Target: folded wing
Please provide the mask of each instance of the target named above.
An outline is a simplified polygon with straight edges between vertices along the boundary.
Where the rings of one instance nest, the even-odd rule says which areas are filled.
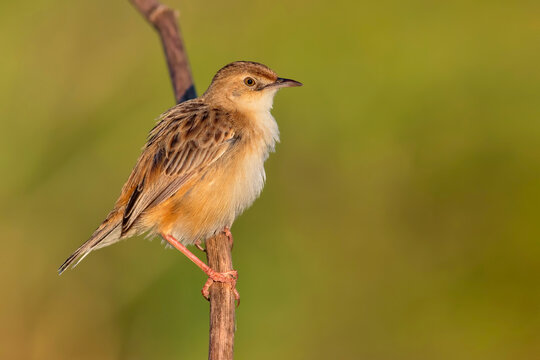
[[[199,99],[183,103],[173,108],[161,116],[159,122],[150,133],[148,141],[130,177],[122,190],[122,194],[119,200],[125,207],[122,223],[122,236],[127,233],[140,217],[142,213],[168,199],[182,188],[194,175],[202,173],[231,149],[237,136],[233,130],[232,121],[229,114],[218,108],[210,108]]]

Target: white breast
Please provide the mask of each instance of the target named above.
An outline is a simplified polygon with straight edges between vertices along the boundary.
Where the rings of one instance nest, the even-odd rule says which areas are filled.
[[[276,122],[269,110],[259,113],[253,117],[256,126],[254,130],[257,134],[244,145],[252,150],[244,152],[244,159],[240,163],[239,176],[234,187],[235,209],[235,217],[241,213],[252,204],[262,191],[266,178],[264,167],[264,162],[268,157],[270,152],[273,152],[275,148],[275,143],[279,141],[279,130]]]

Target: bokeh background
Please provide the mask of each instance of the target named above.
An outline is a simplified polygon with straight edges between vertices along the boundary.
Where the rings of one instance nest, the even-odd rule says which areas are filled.
[[[301,80],[306,86],[279,92],[273,112],[282,131],[282,142],[267,163],[268,182],[261,198],[234,224],[234,255],[243,302],[237,314],[236,359],[540,359],[540,3],[536,1],[258,1],[166,1],[181,12],[180,20],[198,91],[202,94],[217,69],[229,62],[242,59],[265,62],[283,76]],[[0,144],[0,219],[1,234],[0,359],[204,359],[207,355],[208,305],[199,294],[206,277],[178,252],[164,249],[158,240],[133,239],[91,254],[75,269],[59,277],[55,271],[67,256],[89,236],[111,208],[158,114],[173,105],[173,96],[160,43],[155,33],[127,1],[68,1],[35,0],[0,2],[0,117],[2,132]]]

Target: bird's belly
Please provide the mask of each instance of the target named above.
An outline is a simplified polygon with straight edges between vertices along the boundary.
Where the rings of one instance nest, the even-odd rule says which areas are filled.
[[[168,218],[168,224],[163,224],[169,229],[163,229],[168,232],[186,244],[191,244],[200,239],[204,240],[212,236],[226,226],[231,226],[237,216],[253,203],[260,193],[263,187],[265,179],[264,165],[264,156],[258,152],[246,152],[242,154],[237,154],[216,164],[194,183],[187,193],[177,198],[173,197],[170,202],[168,214],[174,215]]]

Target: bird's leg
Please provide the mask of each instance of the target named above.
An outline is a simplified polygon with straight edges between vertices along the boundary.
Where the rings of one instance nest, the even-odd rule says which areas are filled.
[[[228,239],[232,250],[234,243],[233,235],[232,234],[230,230],[230,227],[226,226],[225,226],[223,230],[223,232]]]
[[[172,235],[164,234],[160,234],[167,242],[185,255],[201,269],[209,278],[203,287],[201,292],[206,299],[209,300],[209,289],[213,282],[231,283],[238,306],[240,297],[236,287],[236,283],[238,276],[238,274],[236,270],[229,271],[221,273],[214,270],[201,260],[176,239]]]

